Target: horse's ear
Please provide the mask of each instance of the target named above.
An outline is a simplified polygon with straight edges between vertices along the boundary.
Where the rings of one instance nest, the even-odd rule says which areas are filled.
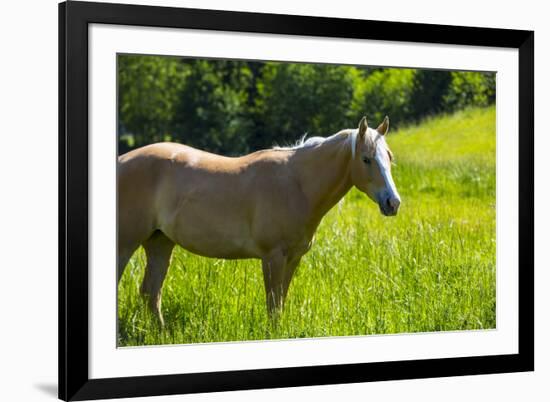
[[[364,116],[359,123],[358,134],[359,138],[363,138],[365,135],[367,130],[368,124],[366,116]]]
[[[387,116],[386,115],[382,123],[378,126],[376,130],[382,135],[388,134],[387,133],[389,129],[389,117]]]

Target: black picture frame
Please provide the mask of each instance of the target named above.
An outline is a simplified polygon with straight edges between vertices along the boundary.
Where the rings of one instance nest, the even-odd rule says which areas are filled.
[[[528,31],[451,26],[252,13],[70,1],[59,4],[59,398],[66,400],[80,400],[281,387],[497,373],[528,371],[534,370],[534,32]],[[519,196],[519,258],[517,263],[519,279],[519,341],[517,354],[318,366],[98,379],[89,379],[88,320],[88,263],[89,259],[88,220],[88,27],[91,23],[229,31],[330,37],[513,48],[519,51]]]

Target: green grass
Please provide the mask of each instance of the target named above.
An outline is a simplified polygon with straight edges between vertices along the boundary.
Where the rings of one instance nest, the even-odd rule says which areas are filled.
[[[495,111],[494,107],[486,109],[471,109],[449,116],[437,117],[390,135],[388,141],[397,160],[392,173],[402,198],[402,205],[397,218],[384,218],[377,206],[356,190],[352,190],[323,220],[318,230],[314,246],[304,257],[291,285],[284,312],[278,324],[274,326],[267,318],[260,262],[256,260],[225,261],[198,257],[178,247],[174,251],[170,268],[163,290],[163,312],[167,327],[161,331],[138,293],[146,264],[143,250],[138,250],[130,261],[119,287],[119,345],[123,346],[351,335],[382,334],[496,328],[495,217]]]

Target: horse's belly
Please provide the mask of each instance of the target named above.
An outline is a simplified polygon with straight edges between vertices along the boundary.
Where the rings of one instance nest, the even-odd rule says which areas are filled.
[[[248,258],[254,258],[259,257],[259,253],[252,237],[248,225],[240,216],[232,217],[230,213],[218,213],[199,210],[188,210],[184,213],[179,213],[173,223],[162,229],[167,236],[182,247],[196,254],[208,257],[231,259]]]
[[[219,239],[219,241],[213,242],[197,242],[193,240],[178,242],[179,245],[192,253],[206,257],[228,259],[237,259],[256,258],[259,256],[254,252],[246,247],[236,244],[232,241],[228,241],[225,239]]]

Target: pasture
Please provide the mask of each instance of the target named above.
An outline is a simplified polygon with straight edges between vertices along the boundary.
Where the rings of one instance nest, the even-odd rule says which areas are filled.
[[[197,343],[289,338],[422,332],[496,328],[495,140],[495,107],[462,110],[452,115],[436,117],[389,134],[387,141],[396,157],[393,176],[402,199],[399,215],[391,218],[382,216],[376,204],[354,189],[326,215],[318,229],[313,247],[304,257],[292,281],[284,311],[277,325],[273,325],[266,313],[264,284],[259,260],[217,260],[196,256],[176,246],[163,290],[162,308],[166,325],[162,331],[138,292],[146,265],[143,250],[139,249],[130,260],[118,288],[119,346]]]

